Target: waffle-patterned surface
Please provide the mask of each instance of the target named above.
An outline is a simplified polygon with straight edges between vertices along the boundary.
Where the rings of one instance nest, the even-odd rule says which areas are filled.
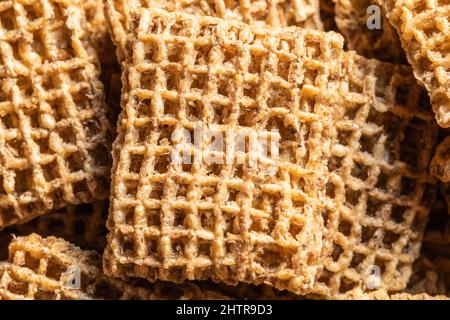
[[[438,146],[436,149],[435,154],[432,160],[430,168],[431,173],[437,178],[443,182],[446,183],[450,182],[450,136],[444,139]]]
[[[368,8],[376,2],[373,0],[335,0],[335,20],[340,33],[344,35],[348,49],[353,50],[368,58],[375,58],[380,60],[401,63],[407,62],[396,31],[389,23],[381,9],[381,14],[380,29],[368,29],[368,23],[374,22],[371,20],[374,13],[371,9],[368,13]]]
[[[260,283],[264,281],[279,288],[299,292],[309,287],[317,269],[317,260],[321,251],[321,218],[318,214],[318,191],[323,190],[325,165],[322,148],[327,146],[326,133],[331,101],[338,83],[339,65],[328,61],[339,61],[342,53],[342,38],[338,35],[303,29],[282,30],[253,28],[242,23],[153,9],[143,11],[133,38],[133,60],[126,63],[128,101],[124,98],[116,149],[110,215],[108,222],[109,242],[105,255],[105,268],[108,273],[117,276],[137,276],[153,281],[159,279],[179,282],[185,279],[211,279],[233,284],[238,281]],[[203,134],[201,143],[187,145],[189,156],[202,155],[202,159],[185,165],[171,160],[172,152],[179,141],[174,131],[181,128],[191,133],[199,122],[203,129],[212,129],[235,134],[244,130],[255,130],[279,142],[278,170],[272,174],[265,172],[274,162],[268,157],[259,157],[256,165],[234,158],[228,163],[208,162],[210,138]],[[252,149],[237,152],[241,160],[253,157]],[[232,145],[234,137],[225,137],[224,145]],[[219,152],[219,159],[224,160],[224,152]]]
[[[77,3],[73,1],[41,1],[27,2],[14,0],[0,2],[0,85],[0,228],[15,223],[22,223],[49,210],[72,204],[85,203],[107,198],[109,189],[110,161],[108,156],[110,148],[110,124],[106,116],[103,88],[98,79],[98,71],[91,55],[92,51],[83,26],[85,19]]]
[[[120,60],[124,60],[125,56],[126,39],[130,28],[132,13],[137,8],[159,8],[170,11],[181,11],[197,15],[203,15],[219,17],[228,20],[238,20],[253,25],[262,25],[266,24],[277,27],[296,26],[312,29],[322,30],[323,28],[320,17],[319,4],[319,0],[246,0],[242,1],[234,0],[214,0],[210,1],[198,0],[106,0],[107,16],[110,23],[113,39],[118,48],[118,55]]]
[[[437,1],[417,0],[413,1],[405,0],[377,0],[378,3],[385,8],[390,23],[396,28],[399,35],[402,46],[405,50],[409,62],[413,67],[415,76],[428,90],[436,117],[439,125],[446,128],[450,126],[450,48],[448,44],[450,43],[450,3],[447,1]]]
[[[32,233],[36,233],[43,237],[52,236],[64,239],[86,250],[95,250],[102,253],[106,245],[106,238],[107,232],[106,225],[106,221],[108,213],[108,201],[97,201],[92,203],[75,206],[71,206],[48,213],[40,217],[34,219],[24,224],[11,226],[0,232],[0,236],[3,233],[9,233],[18,236],[26,236]]]
[[[106,277],[102,274],[100,256],[95,251],[83,251],[77,247],[61,239],[52,237],[42,238],[35,234],[25,237],[15,238],[11,243],[9,249],[9,261],[4,263],[0,264],[0,299],[48,299],[52,300],[69,299],[200,299],[223,299],[227,297],[215,292],[201,289],[197,286],[191,283],[174,286],[173,284],[160,282],[150,285],[140,285],[131,280],[127,282]],[[77,272],[80,277],[79,287],[76,280]]]
[[[416,82],[409,67],[397,66],[373,60],[368,60],[351,52],[346,56],[344,77],[338,94],[343,99],[335,109],[338,113],[332,131],[331,152],[328,162],[330,177],[327,187],[327,208],[323,213],[326,229],[324,243],[324,267],[316,284],[315,292],[323,296],[339,296],[357,287],[366,292],[369,275],[377,272],[381,278],[379,285],[386,291],[399,291],[406,287],[414,260],[419,256],[420,244],[430,207],[435,195],[435,182],[427,173],[430,159],[437,135],[437,128],[432,115],[427,109],[426,93]]]

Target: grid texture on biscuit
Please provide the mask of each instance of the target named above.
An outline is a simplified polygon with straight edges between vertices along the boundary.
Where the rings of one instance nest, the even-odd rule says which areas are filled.
[[[322,148],[327,148],[326,132],[333,93],[341,67],[328,61],[339,61],[342,53],[342,38],[336,34],[303,29],[290,30],[253,28],[244,24],[211,17],[199,17],[179,12],[172,13],[154,9],[142,11],[137,29],[130,39],[135,39],[130,60],[126,64],[126,91],[119,123],[119,135],[115,142],[112,195],[108,227],[110,231],[105,258],[105,270],[111,274],[143,277],[151,281],[158,279],[180,282],[185,279],[211,279],[233,284],[238,281],[259,283],[263,281],[282,289],[300,291],[311,285],[321,247],[321,219],[318,210],[318,190],[323,190],[325,165]],[[184,129],[193,136],[197,124],[221,133],[225,146],[229,147],[240,130],[261,133],[263,137],[279,141],[279,157],[275,162],[269,157],[258,156],[257,164],[251,165],[247,160],[256,154],[249,148],[236,152],[230,162],[208,161],[213,152],[207,150],[212,138],[201,134],[199,143],[186,143],[187,158],[201,156],[200,161],[182,164],[170,158],[180,136],[174,131]],[[223,149],[214,153],[217,159],[226,159]],[[275,174],[264,171],[277,163]]]
[[[325,223],[324,250],[324,267],[317,280],[315,292],[324,296],[337,296],[355,288],[367,291],[366,280],[372,272],[380,272],[382,289],[389,291],[398,291],[405,288],[409,279],[413,262],[419,255],[420,245],[428,214],[435,195],[435,182],[428,174],[428,166],[437,135],[437,126],[432,115],[427,109],[426,91],[417,84],[409,67],[394,65],[364,58],[350,51],[346,56],[344,78],[338,94],[342,99],[335,109],[337,113],[331,132],[331,151],[328,161],[330,177],[326,187],[327,208],[323,213]]]
[[[335,20],[340,33],[344,35],[348,49],[353,50],[368,58],[375,58],[379,60],[400,63],[407,62],[395,29],[390,25],[381,8],[377,6],[373,7],[375,0],[334,0],[335,4]],[[379,27],[373,24],[379,17],[381,19]],[[378,11],[380,14],[382,16],[378,16]],[[380,9],[380,11],[375,10]]]
[[[319,11],[319,0],[246,0],[242,1],[234,0],[171,0],[167,1],[161,0],[107,0],[106,5],[107,17],[110,23],[114,41],[118,48],[118,55],[120,60],[124,60],[125,56],[126,38],[129,31],[133,10],[141,8],[160,8],[169,11],[183,11],[191,14],[213,16],[222,18],[228,20],[238,20],[253,25],[262,25],[267,24],[276,27],[298,26],[305,28],[321,30],[323,29]]]
[[[24,222],[49,210],[72,204],[84,203],[107,198],[109,187],[110,161],[108,156],[110,148],[110,123],[107,118],[102,84],[98,80],[98,71],[92,57],[93,52],[85,33],[83,12],[75,1],[62,2],[54,1],[14,1],[0,2],[0,186],[0,227]]]
[[[433,175],[437,178],[444,183],[450,183],[450,136],[444,139],[437,147],[433,158],[430,166],[430,170]],[[446,190],[447,192],[447,187]]]
[[[429,93],[438,124],[442,127],[450,127],[450,21],[450,4],[448,1],[406,0],[376,0],[380,5],[384,7],[390,22],[397,30],[408,60],[413,67],[415,76],[427,89]]]
[[[32,233],[36,233],[43,237],[54,236],[63,239],[80,247],[85,250],[95,250],[102,253],[106,245],[106,237],[107,233],[106,224],[109,203],[105,200],[76,206],[71,206],[51,212],[36,218],[24,224],[11,226],[0,232],[1,233],[10,233],[19,236],[25,236]]]
[[[174,299],[226,299],[227,297],[214,291],[203,289],[192,283],[187,283],[176,285],[169,283],[159,282],[151,285],[138,283],[131,278],[126,282],[104,276],[101,269],[101,263],[99,254],[93,251],[84,251],[64,240],[52,237],[44,238],[34,234],[27,237],[16,238],[11,242],[9,250],[9,261],[4,263],[0,264],[0,299],[37,299],[42,300],[79,299],[143,299],[147,300]],[[71,281],[70,277],[74,275],[70,268],[80,273],[80,288],[75,288],[68,285]]]

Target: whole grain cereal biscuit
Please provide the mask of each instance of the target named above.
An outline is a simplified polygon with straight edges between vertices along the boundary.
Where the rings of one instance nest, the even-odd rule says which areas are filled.
[[[374,13],[367,8],[375,4],[375,0],[334,0],[335,4],[335,20],[339,31],[345,38],[348,49],[354,50],[361,55],[370,58],[375,58],[379,60],[400,63],[405,63],[406,59],[395,29],[389,23],[381,9],[381,14],[380,29],[374,28],[369,29],[368,24]]]
[[[370,275],[376,272],[380,277],[380,288],[389,292],[405,289],[412,271],[412,263],[419,257],[421,241],[431,205],[435,197],[436,182],[427,172],[438,129],[431,112],[425,90],[418,85],[411,72],[411,68],[364,58],[352,52],[345,54],[345,75],[338,91],[341,101],[333,108],[337,112],[330,134],[332,138],[328,166],[330,178],[326,186],[326,209],[323,214],[325,224],[323,269],[319,272],[313,292],[325,297],[336,297],[356,288],[368,291]]]
[[[78,1],[25,1],[13,0],[0,2],[0,204],[0,228],[17,223],[23,223],[50,210],[73,204],[86,203],[107,198],[109,192],[111,124],[108,120],[103,88],[98,79],[99,72],[95,59],[95,54],[84,28],[85,20]]]
[[[342,61],[342,38],[336,34],[304,29],[263,29],[217,18],[195,16],[184,13],[150,9],[133,19],[138,24],[129,38],[134,39],[125,69],[122,108],[115,145],[108,245],[104,255],[104,269],[108,275],[139,277],[152,281],[159,279],[174,281],[211,279],[231,284],[242,282],[270,284],[280,289],[301,292],[311,287],[321,249],[322,226],[318,199],[326,178],[324,153],[332,103],[339,83],[340,65],[332,61]],[[237,134],[259,132],[263,138],[279,142],[279,155],[275,160],[268,156],[259,156],[255,166],[247,160],[257,156],[249,147],[234,154],[230,162],[208,161],[213,154],[224,161],[226,152],[207,149],[213,138],[201,133],[202,141],[185,145],[188,157],[202,155],[201,161],[182,163],[173,160],[172,155],[180,144],[179,131],[195,134],[193,130],[215,130],[225,137],[225,144],[232,149]]]
[[[318,0],[246,0],[242,1],[234,0],[229,1],[221,0],[206,1],[201,0],[106,0],[106,15],[110,25],[111,32],[114,41],[118,49],[118,56],[121,61],[125,59],[127,36],[129,32],[133,11],[138,11],[143,8],[160,8],[169,11],[181,11],[197,15],[203,15],[219,17],[228,20],[238,20],[249,24],[262,26],[265,24],[277,27],[297,26],[312,29],[323,30],[322,22],[320,18],[319,4]]]
[[[107,277],[102,274],[100,255],[94,251],[84,251],[62,239],[51,237],[43,238],[35,234],[25,237],[15,238],[11,243],[9,249],[9,262],[0,263],[0,299],[26,299],[49,300],[84,299],[111,299],[115,300],[122,299],[156,300],[165,299],[226,299],[227,297],[216,292],[202,289],[192,283],[186,283],[179,285],[161,282],[153,284],[140,284],[132,280],[124,281]]]
[[[450,12],[450,3],[447,1],[407,0],[377,0],[378,4],[383,7],[391,24],[397,31],[408,60],[413,67],[415,77],[426,87],[429,93],[438,124],[445,128],[450,127],[450,24],[449,20]]]

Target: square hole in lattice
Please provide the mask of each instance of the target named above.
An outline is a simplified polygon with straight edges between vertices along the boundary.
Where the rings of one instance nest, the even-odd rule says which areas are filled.
[[[250,230],[259,233],[267,234],[271,234],[275,225],[273,219],[269,218],[254,216],[253,215]]]
[[[373,152],[373,150],[377,143],[380,136],[377,133],[376,135],[370,136],[362,135],[360,139],[360,151],[362,152],[366,152],[370,154],[374,153]]]
[[[153,90],[156,83],[156,73],[154,69],[150,70],[143,71],[140,75],[140,86],[142,89]]]
[[[13,30],[16,28],[15,17],[15,13],[13,8],[1,12],[0,17],[1,26],[6,30]]]
[[[176,227],[184,227],[185,221],[187,214],[185,210],[181,208],[176,208],[174,209],[173,210],[173,226]]]
[[[181,166],[181,170],[186,173],[191,173],[193,172],[193,168],[195,167],[192,166],[193,160],[193,155],[191,155],[190,163],[185,163],[183,162]]]
[[[243,85],[243,95],[249,99],[254,100],[257,98],[259,90],[260,87],[258,82],[245,82]]]
[[[369,172],[369,167],[365,166],[365,165],[360,163],[354,160],[353,165],[351,172],[352,176],[361,180],[364,181],[368,178]]]
[[[47,92],[53,89],[57,88],[57,82],[58,84],[57,75],[53,74],[54,73],[47,72],[47,73],[43,75],[41,79],[41,83],[40,83],[43,90],[47,91]],[[40,41],[40,39],[41,35],[39,34],[34,38],[35,42],[33,42],[33,47],[34,51],[38,52],[39,51],[45,52],[45,47],[43,47],[43,45]]]
[[[242,255],[244,245],[243,245],[242,241],[236,240],[225,240],[226,242],[225,246],[226,250],[226,253],[230,255],[232,257],[234,257]]]
[[[250,65],[249,63],[248,72],[250,73],[257,74],[257,75],[261,74],[264,69],[263,63],[264,61],[264,56],[256,53],[254,55],[252,52],[251,56]]]
[[[237,202],[239,198],[240,190],[236,189],[232,187],[229,187],[228,190],[228,202]]]
[[[192,89],[196,89],[201,90],[203,91],[207,89],[208,79],[208,74],[206,73],[194,73],[190,76],[192,77],[191,88]]]
[[[189,190],[189,184],[179,183],[178,182],[177,187],[176,197],[186,197]]]
[[[53,207],[60,207],[66,204],[66,198],[65,193],[62,187],[63,186],[56,188],[53,190],[49,191],[48,196],[48,198],[52,200],[53,204]]]
[[[29,253],[30,252],[25,252],[25,255],[23,263],[19,265],[27,268],[35,272],[36,273],[38,273],[40,265],[40,259],[36,258]]]
[[[177,100],[171,100],[165,99],[167,100],[163,100],[164,108],[164,115],[169,115],[175,117],[176,117],[179,111],[179,104]]]
[[[185,247],[188,242],[188,237],[181,237],[174,239],[172,242],[172,255],[175,257],[173,258],[183,257],[185,253]]]
[[[267,106],[270,108],[289,108],[287,109],[294,107],[292,106],[293,98],[290,89],[277,85],[272,85],[270,89],[269,99],[267,101]]]
[[[114,219],[118,219],[117,223],[121,224],[125,224],[133,226],[134,224],[134,216],[135,208],[133,207],[125,207],[120,210],[120,214],[115,216]]]
[[[202,191],[201,200],[212,202],[214,202],[215,195],[218,193],[216,185],[205,185],[204,187],[203,185]]]
[[[281,199],[281,195],[278,192],[274,193],[268,193],[263,191],[262,196],[262,210],[268,213],[275,213],[275,211]]]
[[[16,83],[19,88],[19,89],[23,95],[23,98],[28,98],[32,96],[33,92],[33,86],[29,77],[22,76],[18,76],[20,77],[17,77]]]
[[[153,199],[160,200],[162,197],[164,189],[164,185],[162,183],[156,182],[151,184],[151,188],[149,196],[149,199]]]
[[[350,267],[355,269],[359,267],[364,261],[366,257],[365,255],[355,252],[353,252],[353,256],[351,261],[350,263]]]
[[[138,154],[131,154],[130,157],[129,173],[139,173],[143,164],[144,159],[144,155]]]
[[[383,243],[386,249],[390,250],[395,242],[397,242],[400,238],[400,234],[398,234],[392,231],[388,230],[386,230],[383,239]]]
[[[89,193],[86,179],[84,179],[73,183],[72,188],[73,186],[73,193],[78,197],[82,199],[86,199],[89,197]]]
[[[223,77],[220,77],[217,81],[217,93],[225,97],[229,98],[230,96],[230,81],[231,79]]]
[[[304,71],[304,83],[307,84],[316,86],[316,82],[320,81],[319,78],[320,74],[318,69],[313,69],[312,67],[310,68],[305,68]]]
[[[15,180],[15,191],[20,194],[20,193],[24,193],[33,189],[33,172],[30,168],[25,170],[17,171],[15,173],[15,177],[14,182]]]
[[[165,70],[166,82],[166,90],[172,91],[177,91],[179,86],[180,77],[180,73],[178,70],[171,68],[167,68],[169,69]]]
[[[203,105],[202,102],[198,101],[187,101],[187,105],[186,116],[189,121],[197,121],[201,120],[202,116]]]
[[[91,101],[88,97],[90,97],[90,92],[89,94],[88,88],[81,88],[79,92],[74,92],[72,95],[72,99],[78,111],[88,110],[92,108]]]
[[[137,104],[137,112],[136,117],[138,118],[147,117],[152,115],[151,106],[152,101],[151,99],[147,99],[139,100],[139,98],[138,97],[134,97]]]
[[[159,133],[159,135],[157,143],[159,145],[168,145],[172,140],[172,136],[174,129],[174,127],[170,125],[161,125],[158,127]]]
[[[347,206],[352,207],[358,205],[359,201],[361,197],[361,191],[351,189],[350,187],[346,187],[345,190],[345,202]]]
[[[59,136],[63,141],[64,143],[75,144],[77,139],[76,138],[76,134],[75,129],[70,126],[67,125],[63,126],[59,126],[61,127],[57,128],[57,132]]]
[[[87,139],[91,139],[100,134],[103,132],[101,124],[99,120],[95,118],[91,118],[91,119],[84,120],[82,123],[83,128]]]
[[[257,121],[258,110],[254,109],[249,109],[245,108],[247,109],[242,109],[240,110],[240,114],[238,120],[238,124],[241,126],[246,127],[250,127],[254,126],[256,121]]]
[[[59,176],[57,161],[55,160],[45,165],[43,165],[41,166],[44,176],[44,177],[47,181],[51,181],[58,178]]]
[[[72,46],[71,40],[72,34],[71,36],[71,31],[64,25],[62,25],[62,26],[53,30],[53,35],[57,40],[58,38],[58,46],[54,46],[54,49],[57,53],[56,58],[57,56],[57,60],[66,60],[71,59],[76,56],[76,55]],[[63,21],[66,18],[62,18]]]
[[[361,230],[361,241],[363,244],[367,244],[373,241],[377,241],[379,232],[377,227],[371,226],[363,226]]]
[[[147,142],[150,138],[152,133],[154,133],[153,129],[153,125],[150,123],[148,123],[134,127],[137,132],[137,143],[143,143]]]
[[[211,248],[212,246],[211,241],[203,240],[199,239],[198,242],[198,256],[204,256],[209,257],[211,254]]]
[[[213,209],[198,209],[198,217],[201,227],[201,228],[214,232],[214,221],[215,221],[214,217],[214,213]]]
[[[118,235],[117,236],[119,241],[118,241],[124,255],[132,257],[134,252],[134,241],[133,236],[128,234],[118,233]]]
[[[1,121],[5,129],[13,129],[17,128],[19,124],[19,120],[16,114],[14,113],[7,113],[7,114],[1,117]]]
[[[351,231],[352,227],[352,224],[348,221],[342,218],[341,218],[339,222],[339,224],[338,231],[343,234],[343,235],[347,237],[350,236]]]
[[[25,145],[23,141],[18,139],[13,139],[6,142],[6,150],[7,150],[9,154],[17,158],[24,158],[25,156]]]
[[[401,223],[404,222],[406,216],[407,211],[409,208],[407,207],[394,204],[392,204],[391,212],[390,217],[393,221],[397,223]]]
[[[16,281],[14,278],[14,275],[12,275],[11,280],[8,284],[7,282],[7,291],[13,294],[20,295],[25,297],[28,293],[28,288],[29,284],[25,282]]]
[[[342,247],[340,245],[336,244],[334,244],[333,251],[331,255],[333,261],[337,262],[339,259],[341,255],[344,251]]]
[[[58,122],[64,119],[68,118],[69,113],[68,112],[65,106],[65,104],[62,98],[55,98],[55,99],[47,101],[51,110],[52,110],[55,121]]]
[[[344,294],[352,290],[356,287],[358,283],[344,276],[344,277],[341,278],[340,283],[339,289],[339,293]]]
[[[66,269],[57,262],[52,259],[49,259],[47,263],[47,269],[46,276],[50,278],[58,281],[63,273],[66,272]]]
[[[72,83],[72,85],[77,85],[77,84],[85,82],[86,79],[85,78],[84,72],[85,72],[84,68],[76,68],[78,69],[73,69],[69,71],[69,78],[71,79]]]
[[[212,46],[210,45],[195,45],[195,53],[196,51],[195,64],[198,65],[207,65],[209,60],[209,54],[211,50]]]
[[[278,62],[278,76],[284,79],[284,80],[289,81],[290,70],[291,62],[293,61],[289,60],[283,58],[285,57],[280,57],[279,61]]]
[[[236,214],[229,212],[223,212],[223,218],[225,222],[226,227],[224,231],[224,235],[228,234],[226,233],[238,234],[240,233],[240,229],[239,218]]]
[[[230,113],[230,106],[226,105],[223,105],[215,103],[210,103],[211,111],[209,120],[213,123],[218,124],[223,124],[227,123]]]
[[[126,196],[134,198],[136,196],[139,184],[139,181],[137,180],[129,180],[125,182],[126,192]]]
[[[389,188],[389,182],[392,177],[392,175],[387,174],[383,172],[380,172],[378,176],[377,182],[375,186],[377,188],[382,191],[387,192],[388,192]]]
[[[72,154],[67,158],[66,157],[66,162],[68,165],[69,171],[72,172],[83,170],[83,161],[81,155],[77,152],[76,152]]]
[[[151,239],[146,239],[147,247],[147,251],[149,256],[158,261],[162,260],[161,259],[161,256],[159,251],[158,240],[157,238],[149,238]]]
[[[291,266],[290,255],[283,254],[278,248],[272,248],[262,248],[258,250],[259,252],[255,259],[255,263],[259,264],[266,272],[276,272],[280,265],[288,268]]]
[[[231,47],[227,47],[223,52],[223,61],[224,67],[234,69],[234,65],[236,64],[236,59],[239,54],[235,48],[230,46]]]
[[[159,228],[161,225],[161,211],[162,210],[153,208],[151,209],[146,209],[147,225],[147,226],[151,227],[155,227]]]
[[[207,166],[206,171],[208,176],[220,177],[221,176],[221,172],[223,168],[223,165],[216,163],[211,163],[211,164]]]

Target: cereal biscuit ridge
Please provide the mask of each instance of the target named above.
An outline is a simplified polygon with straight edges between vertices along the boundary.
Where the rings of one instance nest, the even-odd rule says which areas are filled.
[[[124,281],[107,277],[102,274],[100,255],[94,251],[83,251],[79,248],[61,239],[53,237],[43,238],[35,234],[24,237],[15,238],[11,243],[9,249],[9,261],[0,264],[0,299],[43,299],[47,300],[74,299],[140,299],[144,300],[177,299],[226,299],[227,297],[216,292],[202,289],[195,284],[187,283],[175,286],[170,283],[159,282],[151,285],[145,284],[139,285],[133,280]],[[80,277],[80,286],[76,288],[76,282],[71,280],[75,275],[71,270],[78,270]]]
[[[129,61],[125,64],[127,99],[122,98],[122,113],[116,141],[110,215],[108,221],[109,243],[104,256],[105,272],[115,276],[137,276],[152,281],[157,279],[174,281],[211,279],[231,284],[238,282],[268,283],[278,288],[299,292],[307,289],[315,274],[320,253],[322,228],[317,190],[323,190],[325,163],[322,148],[327,148],[326,129],[341,66],[324,61],[338,61],[342,51],[342,38],[336,34],[304,29],[263,29],[217,18],[194,16],[179,12],[171,13],[157,9],[141,10],[141,17],[135,19],[139,25],[130,39],[135,39]],[[221,132],[242,130],[263,132],[266,137],[279,141],[279,166],[274,174],[263,174],[272,164],[271,159],[260,157],[254,166],[244,163],[209,163],[205,160],[188,164],[175,163],[170,157],[177,141],[175,129],[183,129],[191,133],[199,121],[204,129],[212,128]],[[211,137],[201,134],[202,140],[197,146],[193,143],[186,148],[191,156],[207,154]],[[246,160],[255,155],[249,150],[239,156]],[[223,145],[233,144],[230,138]],[[217,152],[223,160],[224,152]]]
[[[401,0],[377,0],[377,3],[384,8],[391,25],[395,27],[397,31],[409,62],[413,67],[415,76],[427,89],[429,93],[438,124],[445,128],[450,127],[450,48],[448,44],[450,43],[450,3],[447,1],[437,1],[417,0],[413,1]]]
[[[17,223],[23,223],[50,210],[73,204],[85,203],[107,198],[109,190],[110,160],[108,156],[110,148],[110,123],[106,116],[103,88],[98,79],[99,71],[84,27],[85,21],[83,13],[77,1],[14,1],[0,3],[0,160],[0,228]]]
[[[280,27],[297,26],[312,29],[323,30],[322,22],[320,18],[319,0],[246,0],[242,1],[234,0],[229,1],[221,0],[113,0],[106,0],[106,7],[107,17],[109,20],[114,41],[118,48],[118,55],[120,60],[124,60],[126,48],[126,38],[130,30],[129,31],[134,10],[138,12],[142,8],[160,8],[169,11],[181,11],[197,15],[213,16],[229,20],[238,20],[249,24],[262,26],[266,24],[275,27]]]

